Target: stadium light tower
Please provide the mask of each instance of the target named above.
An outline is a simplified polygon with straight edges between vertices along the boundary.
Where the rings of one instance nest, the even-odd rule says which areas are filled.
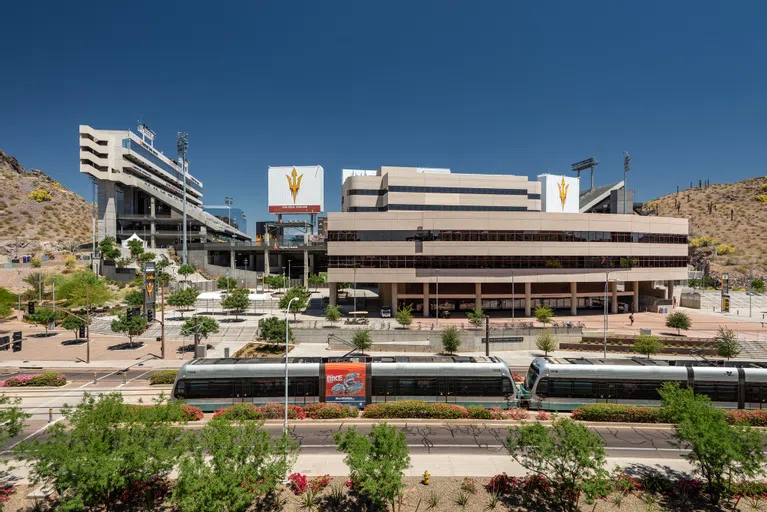
[[[188,148],[188,134],[185,132],[178,132],[177,137],[177,152],[181,160],[183,177],[183,226],[182,255],[183,263],[187,264],[187,215],[186,211],[187,195],[186,181],[187,173],[187,168],[186,155]]]
[[[626,212],[627,190],[627,175],[630,169],[630,162],[631,158],[629,152],[624,152],[624,181],[623,188],[624,188],[623,197],[624,201],[623,206],[623,214],[628,213]]]
[[[231,207],[233,203],[233,197],[226,196],[225,199],[225,203],[228,209],[228,218],[229,224],[231,227]]]
[[[582,170],[590,169],[591,173],[590,189],[594,189],[594,169],[599,163],[595,158],[591,157],[590,158],[577,162],[571,165],[571,170],[577,173],[577,176],[580,180],[581,172]]]

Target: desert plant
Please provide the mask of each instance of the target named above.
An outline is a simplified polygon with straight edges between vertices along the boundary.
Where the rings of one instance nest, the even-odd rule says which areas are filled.
[[[483,309],[479,307],[476,307],[469,311],[468,310],[467,316],[470,322],[473,326],[477,327],[481,326],[482,322],[484,321],[485,315]]]
[[[539,322],[545,326],[552,322],[554,315],[553,309],[548,306],[540,305],[536,307],[533,313],[535,317]]]
[[[544,351],[544,357],[548,357],[548,352],[556,350],[557,346],[557,340],[555,336],[547,330],[545,330],[536,338],[536,347],[540,350]]]
[[[330,322],[334,323],[341,319],[342,314],[340,310],[337,306],[333,305],[327,305],[325,312],[325,319]]]
[[[636,339],[631,350],[640,354],[646,355],[649,360],[651,355],[654,355],[661,352],[663,345],[657,337],[649,334],[641,334]]]
[[[371,330],[367,329],[356,330],[352,337],[351,342],[355,349],[363,352],[369,349],[372,345],[372,340],[370,336],[370,331]]]
[[[150,385],[173,384],[178,373],[178,370],[161,370],[150,373]]]
[[[412,323],[413,319],[412,310],[412,305],[408,304],[409,305],[403,305],[397,310],[395,318],[398,323],[403,326],[408,326]]]
[[[29,199],[33,200],[39,203],[44,202],[51,201],[52,197],[50,193],[46,190],[42,188],[37,188],[28,194]]]
[[[740,343],[738,342],[736,333],[730,328],[719,326],[715,340],[717,355],[729,359],[738,355],[741,351]]]
[[[455,353],[461,345],[461,341],[460,334],[458,330],[455,326],[450,326],[445,329],[442,332],[441,338],[443,349],[446,353],[451,354]]]

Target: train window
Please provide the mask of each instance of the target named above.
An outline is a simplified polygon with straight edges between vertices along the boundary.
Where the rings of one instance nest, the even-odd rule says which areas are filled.
[[[186,390],[186,394],[187,398],[205,398],[208,396],[209,386],[209,381],[205,380],[191,380],[187,381]]]
[[[549,388],[549,392],[550,396],[555,397],[569,397],[572,392],[572,382],[568,380],[551,379]]]
[[[549,382],[550,382],[548,378],[542,378],[538,383],[535,391],[536,395],[543,397],[547,397],[549,393]]]
[[[181,380],[177,383],[177,384],[174,389],[174,398],[185,398],[186,382],[187,381]]]
[[[209,392],[208,396],[211,398],[231,398],[234,394],[234,382],[229,380],[214,380],[209,382]]]
[[[762,403],[767,402],[767,385],[762,385],[755,383],[746,383],[746,402]]]
[[[694,384],[694,392],[697,394],[703,394],[709,396],[712,401],[737,402],[737,384],[734,383],[700,382],[695,381]]]
[[[585,381],[575,380],[572,385],[572,396],[575,397],[589,398],[594,396],[594,383],[589,381]]]

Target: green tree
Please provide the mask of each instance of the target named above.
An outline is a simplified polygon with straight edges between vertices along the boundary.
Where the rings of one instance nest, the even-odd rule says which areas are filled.
[[[147,318],[141,315],[133,315],[129,321],[125,313],[124,313],[119,315],[119,317],[111,322],[111,331],[118,333],[122,333],[128,337],[131,348],[133,345],[133,337],[141,334],[147,329]]]
[[[297,286],[288,290],[281,298],[279,304],[279,309],[287,309],[289,304],[292,299],[296,299],[290,306],[290,311],[294,316],[294,321],[295,321],[298,313],[304,310],[308,307],[308,301],[310,294],[308,290],[301,286]]]
[[[690,317],[686,313],[679,311],[667,315],[665,325],[670,328],[676,328],[679,336],[681,334],[681,330],[689,330],[692,324]]]
[[[482,308],[476,307],[466,313],[470,323],[476,327],[480,327],[485,318],[485,314]]]
[[[369,349],[372,345],[372,340],[370,336],[370,329],[362,329],[354,332],[352,337],[351,342],[355,349],[361,351],[359,352],[364,352]]]
[[[550,481],[552,485],[551,498],[558,507],[568,511],[576,511],[581,483],[603,476],[605,472],[603,468],[606,460],[603,439],[583,425],[568,419],[563,418],[554,421],[550,429],[538,423],[510,428],[510,434],[508,438],[508,448],[512,456],[521,466],[537,475],[541,475]]]
[[[730,483],[749,478],[753,478],[764,472],[765,457],[763,452],[764,445],[759,432],[747,427],[728,425],[724,412],[712,405],[708,397],[697,395],[690,389],[681,389],[677,383],[667,382],[662,385],[660,393],[666,415],[675,422],[675,435],[682,447],[691,450],[684,455],[706,482],[706,489],[712,504],[717,505]]]
[[[69,314],[63,318],[61,322],[61,326],[65,329],[73,331],[75,335],[75,339],[77,339],[79,334],[79,329],[86,326],[86,320],[75,315]]]
[[[632,350],[637,353],[647,356],[648,360],[653,355],[660,353],[664,347],[658,338],[658,337],[648,334],[641,334],[636,339],[633,345]]]
[[[344,432],[335,432],[334,437],[338,450],[346,454],[344,461],[349,466],[350,477],[355,489],[372,502],[380,506],[390,505],[394,512],[396,503],[403,490],[404,484],[403,480],[404,472],[410,465],[409,449],[404,432],[395,427],[384,424],[373,425],[370,434],[360,435],[353,427]]]
[[[259,320],[259,338],[275,343],[284,342],[285,338],[285,327],[286,321],[275,316],[270,317],[264,318]],[[289,338],[292,342],[293,338],[292,332],[289,332]]]
[[[155,260],[157,256],[155,253],[149,252],[142,252],[138,257],[138,261],[142,264],[146,262],[153,261]]]
[[[178,468],[178,477],[171,500],[184,512],[243,512],[250,509],[256,499],[277,491],[282,480],[293,465],[297,451],[295,445],[285,438],[273,441],[261,422],[244,422],[238,427],[223,418],[216,418],[203,427],[198,440],[192,443],[192,449],[181,457]]]
[[[126,293],[125,298],[125,302],[127,305],[136,307],[139,306],[143,306],[144,302],[144,293],[141,291],[133,290]]]
[[[199,292],[196,288],[189,288],[185,289],[179,290],[170,294],[166,300],[168,305],[180,308],[179,311],[181,313],[182,319],[186,309],[194,306],[196,302]]]
[[[274,289],[279,288],[286,287],[287,278],[281,274],[269,274],[264,276],[264,284],[270,289]]]
[[[729,359],[733,357],[737,357],[741,351],[741,347],[737,339],[737,336],[733,330],[726,327],[719,326],[715,340],[717,353],[719,357],[723,357]]]
[[[124,489],[143,487],[156,479],[166,479],[183,450],[185,434],[182,428],[170,422],[177,407],[166,403],[140,414],[129,414],[132,406],[124,404],[120,392],[96,396],[86,394],[76,407],[65,406],[62,412],[66,420],[50,426],[43,441],[37,440],[20,444],[16,452],[31,463],[31,479],[34,484],[56,490],[58,501],[56,510],[65,512],[87,510],[115,510]],[[155,510],[160,504],[152,504],[152,496],[147,496],[149,510]]]
[[[249,290],[242,288],[230,291],[230,293],[224,295],[221,301],[221,307],[224,309],[233,311],[235,315],[235,320],[237,320],[239,315],[248,308],[250,304],[249,295]]]
[[[196,271],[195,267],[190,264],[183,264],[179,266],[177,271],[178,275],[182,276],[184,283],[188,283],[190,275],[194,274]]]
[[[450,326],[442,331],[441,338],[443,350],[448,354],[452,354],[456,352],[462,343],[458,329],[454,326]]]
[[[87,305],[91,307],[98,306],[102,306],[114,298],[114,293],[109,289],[105,280],[101,279],[88,269],[83,271],[76,272],[61,281],[56,283],[56,297],[66,300],[67,306],[72,308],[77,307],[83,307]]]
[[[219,332],[219,324],[214,318],[206,316],[195,316],[194,318],[188,319],[183,324],[180,332],[182,336],[194,336],[196,330],[199,337],[198,339],[206,340],[210,334],[214,334]]]
[[[156,271],[160,271],[164,270],[171,265],[171,262],[164,256],[158,260],[156,264]]]
[[[235,289],[237,286],[237,281],[235,278],[229,277],[224,276],[217,279],[217,286],[219,290]]]
[[[318,274],[313,274],[308,277],[309,285],[315,287],[315,289],[322,285],[326,283],[326,279],[327,277],[326,273],[322,273]]]
[[[7,289],[0,287],[0,318],[4,318],[11,315],[13,309],[17,307],[17,295],[10,293]]]
[[[43,308],[37,307],[33,315],[28,315],[28,319],[36,325],[44,326],[46,337],[48,333],[49,325],[53,323],[60,318],[59,317],[58,313],[49,308]]]
[[[553,309],[551,307],[540,305],[535,308],[534,313],[535,319],[546,327],[550,323],[552,322],[554,315]]]
[[[412,312],[413,308],[409,303],[408,305],[403,305],[397,310],[395,318],[400,325],[404,327],[408,326],[412,324],[413,318]]]
[[[124,257],[126,258],[120,258],[115,261],[115,263],[118,268],[122,268],[126,267],[131,264],[134,261],[130,258]]]
[[[761,279],[755,279],[751,281],[751,289],[753,292],[760,293],[765,293],[765,281]]]
[[[103,256],[107,260],[117,260],[120,256],[121,252],[119,247],[116,245],[116,241],[114,237],[109,236],[104,238],[99,244],[99,249]]]
[[[557,349],[557,340],[555,336],[547,330],[545,330],[537,336],[536,343],[536,347],[540,350],[544,351],[544,357],[548,357],[548,352],[552,352]]]
[[[17,397],[10,397],[4,394],[0,396],[0,444],[6,446],[8,441],[22,433],[25,426],[25,420],[31,417],[31,414],[25,413],[21,408],[21,398]],[[0,460],[0,478],[7,482],[11,476],[8,473],[8,461],[4,458]],[[0,512],[2,509],[2,502],[0,502]]]
[[[341,312],[337,306],[333,305],[327,305],[325,312],[325,319],[330,322],[333,323],[337,322],[342,316]]]
[[[144,254],[144,243],[140,240],[135,239],[127,242],[127,246],[130,252],[131,256],[136,262],[140,262],[140,257]]]

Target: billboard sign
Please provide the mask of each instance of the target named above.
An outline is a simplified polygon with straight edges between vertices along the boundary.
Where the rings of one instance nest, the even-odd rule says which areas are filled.
[[[326,402],[334,402],[346,405],[354,405],[358,407],[364,407],[366,402],[366,363],[326,363],[325,368],[325,397]]]
[[[538,180],[541,184],[541,211],[546,212],[573,213],[579,213],[580,207],[579,178],[567,176],[544,174],[538,176]]]
[[[268,167],[268,205],[269,213],[280,214],[295,214],[318,213],[324,211],[324,169],[320,166],[285,166],[281,167]]]

